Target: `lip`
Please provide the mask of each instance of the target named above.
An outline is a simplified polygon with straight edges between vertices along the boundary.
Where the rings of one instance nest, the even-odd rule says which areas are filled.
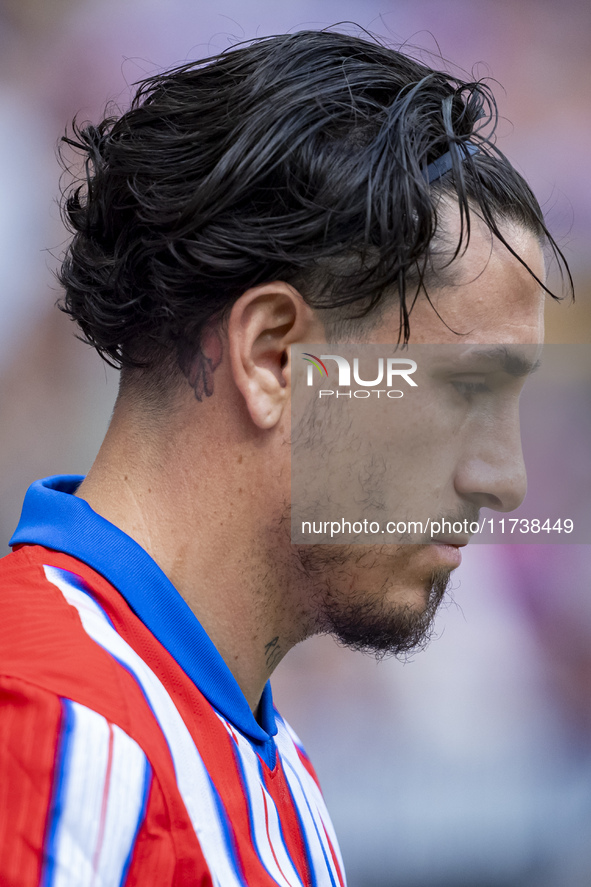
[[[460,549],[466,545],[466,543],[451,543],[435,541],[428,546],[436,551],[438,559],[442,562],[442,566],[448,566],[452,568],[458,568],[462,561],[462,555]]]
[[[465,547],[469,542],[472,537],[471,534],[450,534],[448,535],[434,535],[431,539],[432,543],[435,544],[447,545],[457,547]]]

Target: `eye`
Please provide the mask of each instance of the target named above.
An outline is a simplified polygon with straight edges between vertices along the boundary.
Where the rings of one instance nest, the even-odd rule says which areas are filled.
[[[486,382],[481,380],[477,381],[461,380],[452,380],[452,384],[458,393],[467,399],[471,399],[474,395],[488,393],[492,390]]]

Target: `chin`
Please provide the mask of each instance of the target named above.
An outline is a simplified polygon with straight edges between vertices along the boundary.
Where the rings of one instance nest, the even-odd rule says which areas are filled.
[[[435,614],[449,586],[451,569],[439,569],[432,572],[415,591],[393,591],[384,596],[359,589],[341,594],[331,591],[325,596],[322,617],[323,631],[332,635],[342,644],[353,649],[374,654],[379,658],[390,655],[399,656],[424,648],[432,637]]]
[[[299,589],[295,597],[306,600],[307,619],[304,636],[315,634],[330,634],[346,647],[374,654],[378,657],[403,655],[425,647],[432,635],[434,617],[448,587],[453,566],[441,563],[430,545],[392,545],[372,546],[350,545],[294,545],[290,544],[290,568],[283,586]]]

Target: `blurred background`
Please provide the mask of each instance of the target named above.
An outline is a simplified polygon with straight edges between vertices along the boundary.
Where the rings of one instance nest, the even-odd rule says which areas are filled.
[[[591,189],[587,148],[591,141],[591,5],[585,0],[305,0],[216,0],[0,0],[0,521],[2,554],[18,518],[23,495],[29,482],[52,473],[85,473],[99,447],[116,393],[117,375],[74,337],[75,330],[53,305],[60,295],[52,276],[66,237],[56,204],[60,173],[54,146],[74,114],[96,121],[108,99],[126,106],[132,82],[167,66],[206,56],[250,37],[352,21],[397,45],[404,43],[442,56],[460,68],[493,78],[500,111],[499,146],[531,182],[547,214],[549,225],[572,266],[578,304],[548,305],[548,342],[591,342]],[[406,663],[381,662],[343,650],[328,639],[315,639],[295,649],[280,666],[274,683],[277,705],[304,741],[318,770],[342,847],[352,887],[589,887],[591,877],[591,545],[471,546],[454,581],[453,601],[440,613],[432,646]]]

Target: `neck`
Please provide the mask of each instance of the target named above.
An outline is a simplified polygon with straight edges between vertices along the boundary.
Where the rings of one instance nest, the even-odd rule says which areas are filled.
[[[96,512],[118,527],[144,548],[165,573],[201,622],[246,696],[252,711],[256,710],[266,681],[287,650],[301,638],[289,600],[284,600],[285,584],[277,581],[276,560],[272,555],[274,539],[283,530],[280,519],[273,528],[261,498],[263,472],[268,475],[268,459],[247,441],[230,442],[223,433],[216,440],[203,432],[209,423],[202,422],[199,434],[178,416],[171,415],[160,430],[152,426],[147,434],[128,411],[116,408],[111,426],[92,469],[77,492]],[[218,417],[209,427],[224,428]],[[205,415],[208,403],[199,404]]]

